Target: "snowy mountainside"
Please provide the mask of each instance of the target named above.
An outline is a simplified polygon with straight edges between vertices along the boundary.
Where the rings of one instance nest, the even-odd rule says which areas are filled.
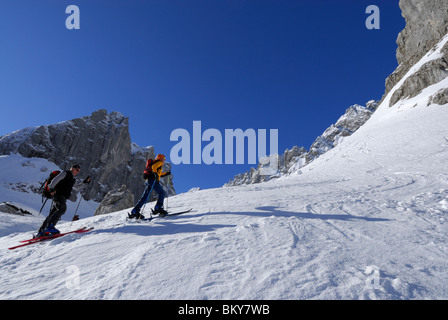
[[[448,78],[428,86],[411,98],[403,98],[389,108],[390,98],[403,83],[429,61],[439,58],[448,36],[416,63],[388,93],[370,120],[352,135],[302,169],[302,173],[257,184],[197,191],[169,197],[168,209],[174,211],[194,206],[194,211],[184,215],[157,219],[149,223],[133,223],[125,221],[126,210],[100,216],[84,218],[73,223],[62,221],[58,226],[63,232],[83,226],[96,227],[92,232],[81,235],[71,235],[11,251],[6,249],[29,237],[44,217],[0,214],[0,299],[448,299],[448,127],[448,104],[435,104],[433,97],[448,87]],[[148,214],[154,203],[149,203],[143,213]]]
[[[150,223],[130,223],[125,220],[126,210],[107,215],[85,218],[72,224],[66,221],[58,225],[63,232],[83,226],[94,226],[95,230],[85,235],[70,235],[47,242],[11,251],[6,249],[27,237],[42,222],[40,217],[0,214],[2,230],[0,241],[0,299],[448,299],[448,249],[446,236],[448,229],[448,154],[447,105],[426,104],[432,94],[448,84],[444,81],[389,109],[387,98],[366,125],[303,169],[303,173],[258,184],[203,190],[169,197],[169,209],[175,211],[192,206],[195,211],[179,216],[155,220]],[[144,211],[146,215],[155,203],[149,203]]]
[[[324,163],[340,170],[349,171],[352,175],[359,171],[363,172],[372,170],[385,169],[389,172],[394,171],[394,167],[404,169],[408,166],[412,168],[419,168],[423,173],[441,174],[446,173],[447,163],[443,161],[444,154],[448,139],[448,127],[446,126],[448,114],[447,104],[441,105],[434,103],[434,96],[444,91],[448,86],[448,77],[437,83],[424,88],[419,94],[411,98],[403,99],[389,107],[391,97],[405,82],[429,62],[438,59],[443,55],[442,50],[448,42],[448,34],[437,45],[418,61],[384,98],[380,106],[365,125],[358,130],[355,139],[348,137],[346,142],[325,155],[318,161],[307,166],[302,172],[313,170],[315,165],[321,167]],[[420,159],[433,159],[422,164]],[[336,170],[328,170],[328,172],[337,174]],[[355,166],[349,165],[352,161]]]

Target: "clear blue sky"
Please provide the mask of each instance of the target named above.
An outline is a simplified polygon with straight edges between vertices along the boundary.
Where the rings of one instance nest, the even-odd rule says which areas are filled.
[[[279,152],[297,145],[309,148],[312,142],[352,104],[363,104],[372,99],[380,99],[384,91],[385,78],[397,67],[395,55],[397,35],[405,26],[397,0],[281,0],[68,0],[0,0],[0,135],[29,126],[54,123],[88,115],[100,108],[121,112],[129,117],[131,140],[141,146],[154,145],[156,153],[168,155],[176,142],[169,141],[173,129],[183,128],[192,133],[193,120],[202,121],[202,129],[215,128],[224,134],[224,129],[279,129]],[[175,187],[179,193],[196,186],[204,188],[221,186],[236,174],[248,170],[252,165],[180,165],[172,167]],[[80,10],[80,30],[68,30],[65,25],[67,5],[76,4]],[[380,30],[368,30],[365,26],[367,5],[380,7]]]

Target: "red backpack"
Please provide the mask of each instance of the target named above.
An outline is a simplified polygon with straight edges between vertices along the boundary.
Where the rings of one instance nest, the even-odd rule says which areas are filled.
[[[43,190],[42,192],[42,196],[46,198],[51,198],[51,195],[49,189],[49,185],[54,178],[55,177],[59,174],[60,174],[61,171],[57,170],[53,171],[52,171],[49,176],[45,181],[42,186]]]
[[[152,167],[155,163],[159,161],[160,160],[148,159],[146,165],[146,167],[143,174],[143,178],[146,180],[151,178],[155,178],[153,170],[152,172]]]

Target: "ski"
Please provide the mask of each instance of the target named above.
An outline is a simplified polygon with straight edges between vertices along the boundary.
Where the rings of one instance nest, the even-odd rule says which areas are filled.
[[[30,242],[47,238],[50,236],[43,236],[41,237],[37,237],[25,240],[19,241],[22,243]],[[82,228],[66,233],[61,234],[64,235],[70,233],[81,232],[81,231],[86,229],[86,227],[82,227]]]
[[[190,209],[178,212],[173,212],[175,213],[170,212],[167,214],[162,216],[158,215],[156,216],[152,216],[148,218],[140,219],[140,221],[150,221],[156,218],[163,218],[172,216],[179,215],[190,212],[194,209],[192,208],[190,208]]]
[[[78,233],[85,233],[90,231],[94,229],[93,227],[89,228],[84,227],[73,231],[57,234],[56,235],[40,237],[21,241],[22,244],[12,247],[11,247],[7,249],[11,250],[22,247],[32,244],[61,237],[67,235],[67,234]]]
[[[190,208],[190,209],[178,212],[170,212],[166,215],[162,216],[152,216],[148,218],[138,219],[131,218],[127,217],[126,219],[129,221],[135,221],[137,222],[142,221],[146,221],[148,222],[156,218],[164,218],[166,217],[178,215],[190,212],[194,209],[192,208]]]

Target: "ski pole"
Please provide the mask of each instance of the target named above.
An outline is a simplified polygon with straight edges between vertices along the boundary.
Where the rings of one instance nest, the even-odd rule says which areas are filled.
[[[154,181],[149,192],[146,200],[144,205],[143,206],[141,211],[144,212],[144,209],[147,203],[148,202],[152,192],[153,188],[155,184],[156,180],[154,178]],[[152,214],[151,215],[152,217]]]
[[[77,216],[76,214],[79,208],[80,204],[81,201],[83,197],[82,192],[83,190],[84,192],[85,185],[90,183],[91,181],[91,180],[90,176],[87,176],[83,181],[84,186],[80,192],[79,191],[80,196],[80,200],[79,201],[73,217],[71,222],[70,227]],[[75,220],[79,220],[79,218]]]
[[[42,206],[41,207],[38,215],[40,215],[45,205],[48,200],[48,199],[47,197],[45,201],[44,201]]]
[[[168,204],[169,192],[169,188],[171,180],[171,175],[169,175],[167,181],[168,179],[166,190],[167,190],[166,197],[166,211],[168,211]]]
[[[79,208],[80,203],[82,199],[83,198],[81,192],[80,195],[80,199],[79,201],[73,217],[71,222],[70,227],[72,226],[73,221],[75,221],[76,214]]]

